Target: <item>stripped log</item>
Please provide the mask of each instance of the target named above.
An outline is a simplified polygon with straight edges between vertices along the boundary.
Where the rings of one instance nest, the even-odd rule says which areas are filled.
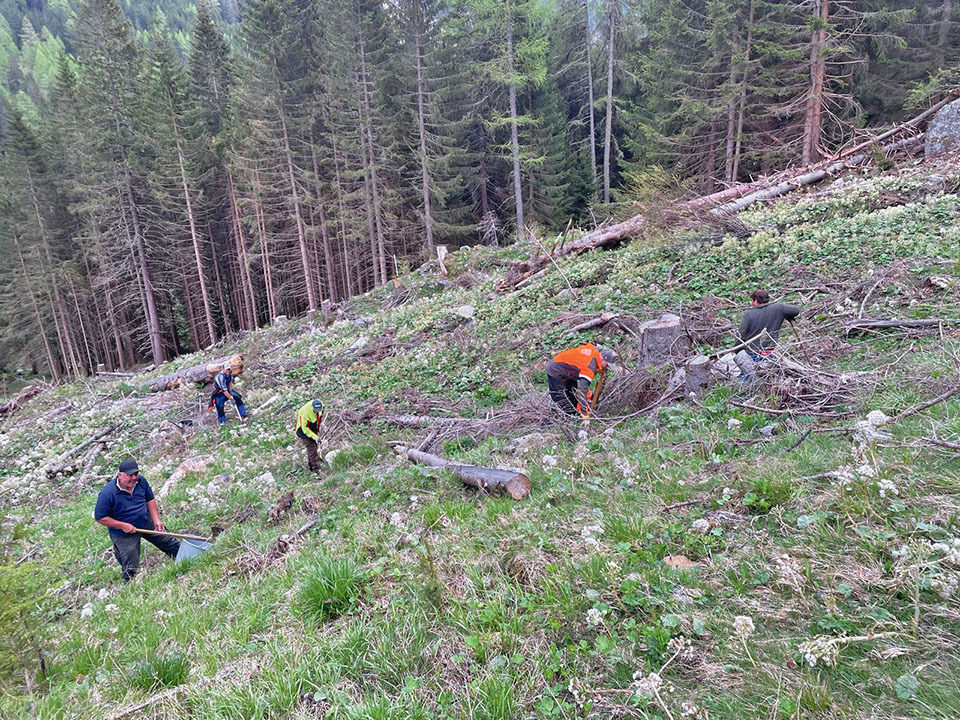
[[[860,320],[850,321],[844,324],[844,331],[846,335],[852,335],[863,334],[871,331],[895,328],[900,329],[916,329],[937,328],[943,325],[960,323],[960,318],[934,318],[926,319]]]
[[[529,495],[531,488],[529,478],[519,471],[460,464],[435,455],[401,446],[395,448],[397,453],[417,463],[448,470],[469,486],[495,494],[506,494],[515,500],[523,499]]]
[[[217,359],[168,374],[155,379],[149,382],[147,387],[150,392],[160,392],[180,387],[184,382],[205,383],[212,382],[218,372],[222,369],[224,364],[230,362],[234,377],[242,374],[244,367],[244,358],[242,354]]]
[[[542,255],[519,262],[510,269],[500,285],[501,289],[514,287],[529,277],[540,271],[558,258],[581,254],[587,251],[615,244],[625,238],[642,233],[647,225],[647,220],[643,216],[637,215],[622,222],[587,233],[564,247],[551,254]]]

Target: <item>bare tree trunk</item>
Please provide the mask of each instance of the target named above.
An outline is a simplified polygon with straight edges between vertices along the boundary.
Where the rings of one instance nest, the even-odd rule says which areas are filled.
[[[513,79],[514,73],[514,54],[512,20],[512,4],[507,10],[506,33],[508,72],[510,77],[509,88],[509,96],[511,127],[511,146],[513,162],[513,180],[516,209],[517,237],[523,239],[525,228],[521,181],[521,174],[519,148],[516,91],[516,85]]]
[[[938,25],[938,45],[937,52],[938,64],[941,68],[946,66],[946,55],[952,12],[952,0],[943,0],[941,7],[941,14],[940,21]]]
[[[806,108],[801,162],[808,164],[818,159],[822,127],[822,114],[826,64],[824,53],[827,37],[827,25],[829,18],[829,0],[813,0],[816,13],[816,23],[811,38],[810,61],[810,88]]]
[[[316,202],[320,216],[320,225],[325,267],[326,271],[328,296],[332,302],[336,302],[339,296],[336,284],[336,274],[331,244],[327,224],[324,195],[320,178],[319,167],[316,155],[314,140],[311,135],[311,150],[316,196]]]
[[[219,259],[215,250],[213,260],[213,264],[215,276],[216,287],[221,311],[221,315],[224,325],[225,334],[232,333],[232,325],[229,314],[229,309],[224,296],[223,291],[224,284],[221,278],[220,266]]]
[[[260,243],[262,268],[267,299],[268,312],[270,323],[279,314],[274,290],[272,272],[272,262],[270,256],[261,193],[261,187],[258,169],[253,169],[253,176],[255,213]]]
[[[415,43],[417,83],[418,124],[420,147],[420,158],[426,246],[428,255],[432,256],[434,247],[433,226],[433,220],[431,210],[430,180],[428,171],[424,104],[423,67],[423,61],[421,41],[421,14],[422,8],[420,0],[415,2],[416,22],[416,32]]]
[[[98,331],[107,369],[112,371],[114,367],[110,350],[105,323],[105,317],[95,288],[91,283],[91,295],[93,302],[95,315],[97,322]],[[93,278],[93,273],[85,249],[81,249],[81,254],[83,261],[87,278]],[[118,361],[122,360],[118,356]]]
[[[715,115],[711,120],[708,142],[707,156],[704,181],[703,185],[705,193],[711,193],[714,188],[714,179],[716,166],[717,156],[718,126],[718,119]]]
[[[611,165],[612,118],[613,110],[613,84],[616,7],[611,2],[609,14],[608,63],[606,105],[604,158],[604,191],[603,200],[605,204],[610,204]]]
[[[587,72],[589,119],[589,138],[591,165],[591,180],[595,189],[597,184],[597,165],[594,108],[594,93],[592,63],[589,0],[584,0],[583,4],[585,16],[585,41],[587,61]]]
[[[237,195],[232,173],[227,171],[227,180],[238,254],[238,263],[246,316],[249,329],[254,329],[258,327],[256,311],[256,295],[254,290],[250,273],[250,263],[237,199]]]
[[[25,285],[34,311],[39,331],[43,344],[52,378],[55,383],[59,381],[60,376],[55,364],[46,331],[42,319],[37,301],[30,282],[16,230],[14,229],[12,234],[20,263]]]
[[[379,277],[382,284],[386,283],[388,276],[388,270],[386,262],[385,236],[379,190],[379,183],[377,173],[377,165],[372,128],[372,114],[369,93],[369,83],[366,66],[366,55],[362,29],[362,22],[358,16],[358,33],[360,68],[360,77],[362,108],[361,121],[364,125],[363,132],[366,139],[369,168],[369,179],[370,199],[372,206],[376,232],[377,247],[372,261],[379,264]]]
[[[212,314],[203,268],[199,239],[187,178],[183,154],[179,136],[179,130],[174,119],[174,125],[176,144],[181,180],[194,254],[197,275],[199,283],[207,330],[210,344],[215,343],[217,339]],[[197,347],[201,347],[198,342]]]
[[[105,291],[105,296],[107,304],[107,313],[110,320],[111,328],[118,358],[118,363],[121,370],[125,370],[129,366],[126,360],[126,354],[119,330],[118,319],[118,312],[113,302],[111,289],[108,286]]]
[[[295,178],[292,153],[290,146],[288,130],[284,112],[281,107],[280,117],[283,133],[284,143],[290,188],[296,222],[304,281],[306,287],[309,310],[316,310],[318,306],[309,259],[301,208],[298,191]]]
[[[87,360],[86,368],[88,373],[92,373],[96,367],[91,354],[89,341],[83,317],[83,313],[80,308],[75,285],[71,280],[70,287],[71,293],[73,296],[74,304],[81,333],[81,339],[83,343],[85,353]]]
[[[184,295],[184,302],[186,307],[187,317],[193,345],[194,349],[201,349],[202,345],[192,298],[192,291],[189,285],[186,269],[187,264],[181,256],[179,264],[181,279]]]
[[[340,237],[342,246],[342,268],[347,297],[352,297],[354,293],[354,286],[348,258],[349,258],[345,221],[346,213],[343,201],[343,194],[341,182],[339,155],[336,140],[336,132],[332,130],[330,136],[333,153],[337,199],[339,214]]]
[[[41,211],[39,202],[31,171],[27,168],[26,173],[39,234],[41,239],[50,275],[49,284],[52,288],[53,299],[51,303],[52,314],[64,364],[70,363],[76,376],[80,376],[79,364],[78,359],[73,347],[66,307],[61,292],[46,227]]]
[[[733,164],[730,181],[735,183],[739,175],[744,120],[747,92],[748,73],[752,49],[752,35],[755,13],[755,7],[754,0],[751,0],[749,6],[749,15],[741,76],[740,96],[737,114],[736,139],[733,157]]]

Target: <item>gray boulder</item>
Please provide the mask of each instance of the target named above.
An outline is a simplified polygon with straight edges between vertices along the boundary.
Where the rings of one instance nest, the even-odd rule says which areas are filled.
[[[960,98],[947,105],[938,112],[930,123],[925,134],[924,147],[925,155],[931,155],[946,151],[957,150],[960,146]]]

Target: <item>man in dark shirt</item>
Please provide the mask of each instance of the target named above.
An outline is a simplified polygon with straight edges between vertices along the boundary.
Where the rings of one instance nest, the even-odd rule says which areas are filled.
[[[739,332],[741,340],[745,342],[752,340],[747,346],[747,350],[754,361],[758,361],[764,355],[768,354],[774,347],[784,320],[791,321],[800,314],[800,309],[793,305],[777,302],[771,304],[768,292],[764,290],[757,290],[751,295],[752,307],[746,312],[740,325]],[[758,334],[762,336],[753,341]]]
[[[140,476],[137,464],[133,459],[127,459],[120,463],[117,476],[101,489],[95,506],[94,519],[108,528],[115,556],[121,567],[123,582],[129,582],[136,574],[139,566],[141,534],[136,532],[137,528],[150,530],[167,531],[160,518],[154,494],[147,480]],[[145,534],[145,538],[169,556],[176,557],[180,542],[174,538]]]

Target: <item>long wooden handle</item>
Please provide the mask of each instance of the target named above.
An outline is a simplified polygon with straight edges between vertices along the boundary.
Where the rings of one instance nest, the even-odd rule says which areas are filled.
[[[197,540],[207,542],[212,542],[213,538],[181,533],[177,533],[145,529],[139,528],[135,528],[137,532],[184,539]]]

